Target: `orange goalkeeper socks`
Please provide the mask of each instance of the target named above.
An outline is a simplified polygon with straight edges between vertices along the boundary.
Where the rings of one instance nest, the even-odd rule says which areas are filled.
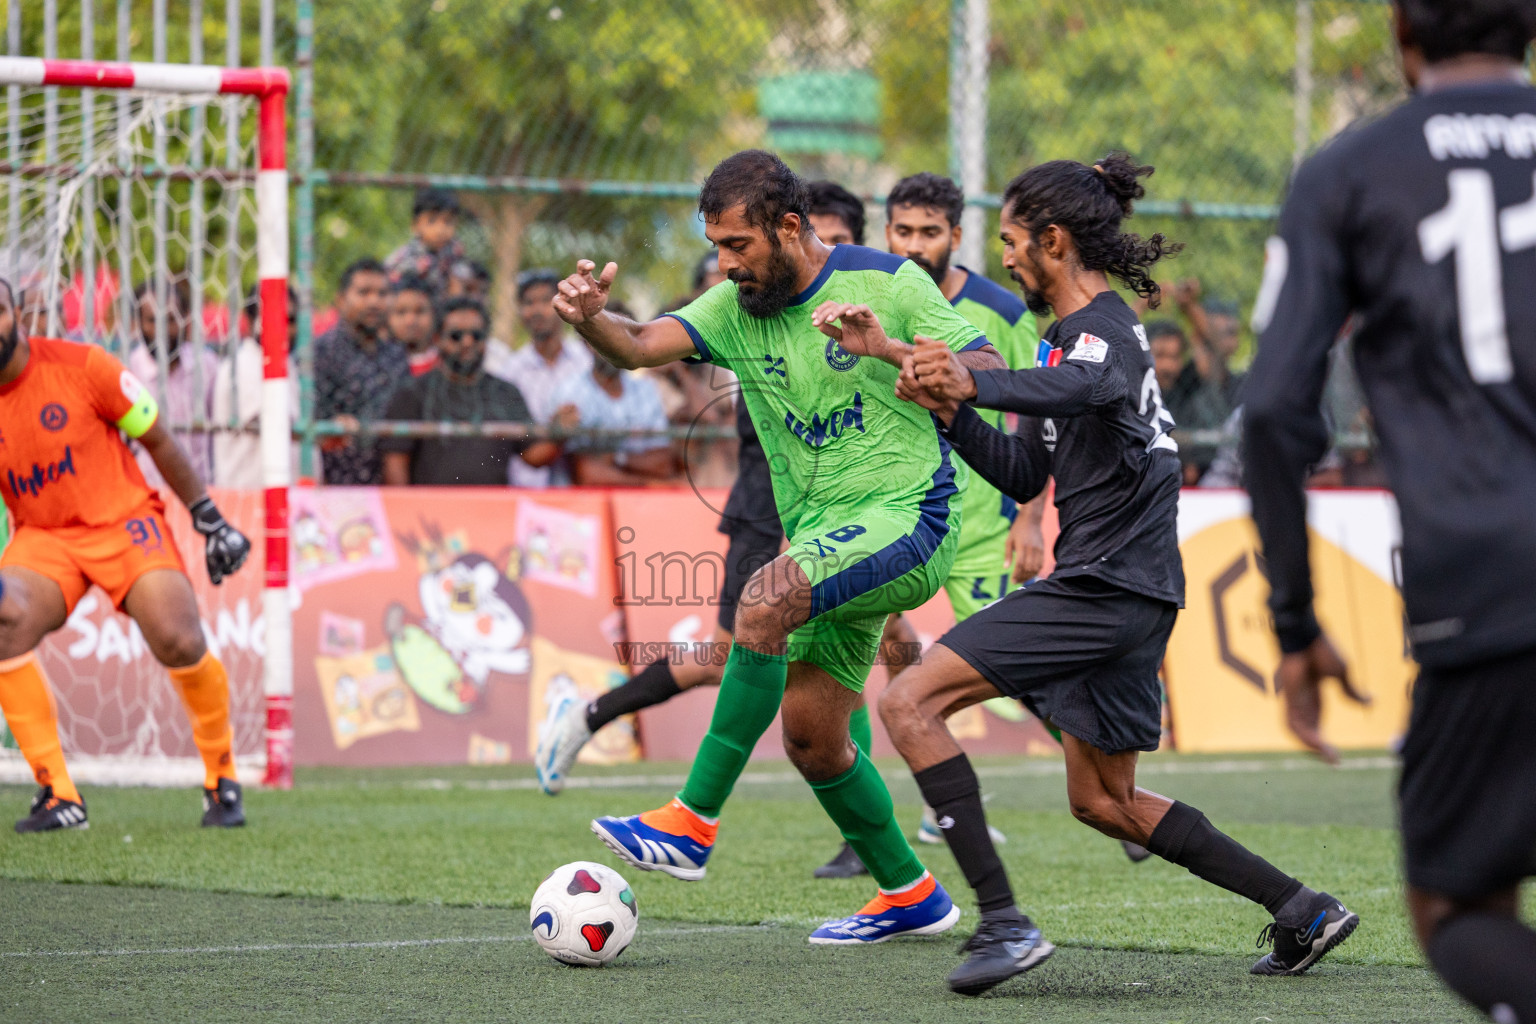
[[[0,710],[40,786],[52,786],[55,798],[81,803],[81,798],[67,771],[58,733],[55,704],[34,651],[19,657],[0,662]]]
[[[167,669],[177,687],[188,710],[193,729],[194,740],[205,766],[205,788],[216,789],[220,777],[236,780],[232,752],[233,737],[229,719],[229,690],[226,669],[210,650],[195,665]]]

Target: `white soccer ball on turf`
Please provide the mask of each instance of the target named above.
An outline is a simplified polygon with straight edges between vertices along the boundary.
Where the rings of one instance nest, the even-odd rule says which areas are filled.
[[[540,884],[531,901],[530,922],[536,941],[550,956],[563,963],[575,966],[601,966],[617,958],[629,945],[635,934],[638,918],[636,899],[627,882],[612,868],[593,862],[572,862],[556,869]]]

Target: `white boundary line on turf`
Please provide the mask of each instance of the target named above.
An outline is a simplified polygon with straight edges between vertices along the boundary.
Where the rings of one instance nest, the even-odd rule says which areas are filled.
[[[212,947],[185,947],[154,949],[0,951],[0,959],[67,957],[110,957],[156,955],[197,955],[305,951],[395,949],[467,944],[494,944],[533,941],[533,934],[505,936],[452,937],[406,940],[385,940],[368,942],[290,943]],[[663,936],[758,931],[773,927],[766,925],[715,925],[688,928],[648,929],[645,936]]]
[[[1389,756],[1372,756],[1347,759],[1334,768],[1308,758],[1153,763],[1138,766],[1138,777],[1162,775],[1208,775],[1277,773],[1315,770],[1320,771],[1385,770],[1398,768],[1397,758]],[[566,779],[565,788],[600,790],[682,786],[686,781],[686,774],[627,774],[603,776],[577,776]],[[490,779],[486,780],[429,778],[405,782],[404,787],[440,791],[456,790],[515,791],[537,790],[540,784],[533,778]],[[1064,761],[1050,760],[978,768],[975,773],[982,779],[1024,777],[1061,776],[1065,774]],[[750,771],[742,774],[736,785],[774,785],[802,782],[799,773],[784,771]],[[900,781],[911,778],[907,772],[886,772],[881,775],[888,781]]]

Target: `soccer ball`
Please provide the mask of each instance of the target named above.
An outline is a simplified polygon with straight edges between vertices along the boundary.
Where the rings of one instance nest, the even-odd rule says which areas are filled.
[[[625,880],[611,868],[592,862],[573,862],[557,868],[540,884],[531,901],[530,922],[535,939],[544,951],[560,962],[575,966],[601,966],[617,958],[632,941],[637,927],[638,913],[635,896]]]

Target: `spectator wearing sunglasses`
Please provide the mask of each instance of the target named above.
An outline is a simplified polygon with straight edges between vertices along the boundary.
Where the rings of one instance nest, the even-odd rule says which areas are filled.
[[[530,414],[521,391],[516,386],[486,374],[484,367],[489,321],[484,307],[474,298],[458,297],[447,300],[438,310],[436,338],[440,360],[433,369],[400,385],[391,398],[384,418],[391,420],[474,423],[531,422]],[[493,437],[393,438],[382,439],[385,485],[506,486],[509,466],[517,457],[530,466],[546,466],[560,455],[559,444]]]

